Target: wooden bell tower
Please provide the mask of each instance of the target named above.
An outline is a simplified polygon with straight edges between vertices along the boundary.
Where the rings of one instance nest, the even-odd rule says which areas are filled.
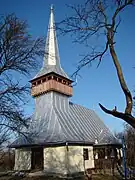
[[[43,76],[39,78],[35,79],[30,82],[32,83],[31,94],[33,96],[37,96],[45,93],[51,91],[55,91],[68,96],[72,96],[72,84],[71,86],[72,81],[56,74],[54,73],[50,73],[50,74]]]
[[[31,90],[31,95],[35,97],[48,92],[51,91],[59,92],[60,93],[68,96],[72,96],[72,80],[69,79],[67,75],[61,67],[59,55],[57,40],[56,35],[56,31],[55,27],[54,18],[53,7],[51,7],[50,19],[49,23],[48,32],[47,36],[45,49],[44,64],[40,71],[33,80],[30,81],[32,85]]]

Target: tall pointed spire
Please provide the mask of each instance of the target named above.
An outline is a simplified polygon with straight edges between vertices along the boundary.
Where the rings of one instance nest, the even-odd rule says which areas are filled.
[[[50,20],[49,23],[48,32],[46,42],[45,52],[44,61],[45,65],[55,65],[60,66],[59,54],[58,49],[58,45],[57,43],[56,32],[54,18],[54,9],[52,4],[51,6]]]
[[[33,79],[38,78],[49,73],[53,72],[59,75],[69,79],[68,75],[67,75],[61,67],[59,53],[57,39],[56,34],[56,30],[54,18],[54,10],[53,5],[51,5],[49,25],[48,27],[48,31],[46,41],[45,50],[44,61],[43,66],[40,71],[35,77],[35,78]]]

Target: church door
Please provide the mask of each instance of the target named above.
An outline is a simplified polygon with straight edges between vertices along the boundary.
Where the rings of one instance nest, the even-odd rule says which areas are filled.
[[[43,168],[43,148],[39,147],[41,148],[37,147],[39,148],[32,148],[32,160],[31,158],[32,165],[32,169],[36,169],[37,171],[37,169],[42,170]]]

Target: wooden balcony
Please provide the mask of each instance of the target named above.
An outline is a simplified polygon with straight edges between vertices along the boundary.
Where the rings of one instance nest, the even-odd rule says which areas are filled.
[[[37,96],[46,92],[50,91],[54,91],[59,92],[68,96],[72,96],[72,87],[66,84],[62,84],[62,83],[57,81],[53,79],[49,80],[45,82],[41,82],[41,84],[38,84],[34,86],[32,86],[31,91],[31,95],[33,96]]]

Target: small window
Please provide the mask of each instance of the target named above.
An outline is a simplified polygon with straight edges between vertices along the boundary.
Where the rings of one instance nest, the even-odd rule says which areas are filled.
[[[67,81],[63,80],[63,84],[66,84],[66,82]]]
[[[41,85],[41,80],[37,81],[38,86],[40,83]]]
[[[57,81],[57,77],[55,76],[52,78]]]
[[[36,82],[32,83],[33,88],[35,85],[36,87]]]
[[[48,80],[51,80],[51,76],[50,77],[49,75]]]
[[[42,82],[46,82],[46,78],[45,77],[42,81]]]
[[[84,148],[83,151],[84,160],[88,160],[89,159],[88,150],[89,149]]]
[[[58,82],[62,82],[62,79],[58,78]]]

